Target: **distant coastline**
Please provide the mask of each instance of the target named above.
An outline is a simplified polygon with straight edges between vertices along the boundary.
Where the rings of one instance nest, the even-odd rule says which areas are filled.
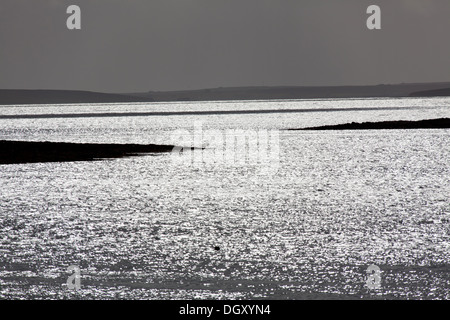
[[[151,98],[157,101],[211,101],[234,100],[263,100],[286,99],[326,99],[339,98],[343,99],[350,98],[366,98],[389,97],[419,97],[423,91],[423,96],[428,96],[434,90],[448,90],[438,92],[441,96],[444,91],[450,96],[450,82],[442,83],[428,83],[358,86],[293,86],[271,87],[245,87],[223,88],[216,88],[197,90],[175,91],[152,91],[145,93],[131,93],[127,94],[143,98]]]
[[[424,97],[443,96],[450,96],[450,88],[446,88],[442,89],[438,89],[425,91],[415,92],[410,95],[412,97]]]
[[[243,87],[215,88],[196,90],[172,91],[153,91],[137,93],[129,93],[117,94],[86,91],[64,90],[20,90],[0,89],[0,105],[31,104],[63,104],[86,103],[109,103],[156,102],[187,101],[213,101],[293,99],[371,98],[382,97],[417,97],[450,96],[450,82],[436,83],[397,84],[389,85],[353,86],[291,86],[269,87]]]
[[[122,102],[126,103],[133,102],[151,102],[154,100],[150,98],[131,96],[120,94],[112,94],[87,91],[65,90],[18,90],[0,89],[0,105],[33,104],[65,104],[88,103],[118,103]]]

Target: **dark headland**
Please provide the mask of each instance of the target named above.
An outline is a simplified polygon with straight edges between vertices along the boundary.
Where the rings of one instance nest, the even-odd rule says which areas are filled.
[[[368,122],[358,123],[354,122],[346,124],[332,125],[313,127],[302,128],[296,129],[287,129],[290,130],[363,130],[386,129],[446,129],[450,128],[450,118],[441,118],[437,119],[433,119],[414,121],[395,121],[373,122]]]
[[[151,144],[147,145],[133,144],[99,144],[44,142],[10,141],[0,140],[0,164],[28,163],[47,162],[87,161],[142,155],[152,153],[171,152],[175,146],[167,145],[155,145]]]

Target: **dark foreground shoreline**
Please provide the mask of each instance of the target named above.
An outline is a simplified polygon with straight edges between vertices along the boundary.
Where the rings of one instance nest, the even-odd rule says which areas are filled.
[[[386,129],[445,129],[450,128],[450,118],[437,118],[439,119],[434,119],[414,121],[395,121],[373,122],[368,122],[358,123],[354,122],[346,124],[312,127],[293,129],[287,129],[290,130],[363,130]]]
[[[156,153],[171,152],[175,146],[167,145],[155,145],[151,144],[147,145],[131,144],[95,144],[73,143],[47,142],[8,141],[4,140],[0,140],[0,164],[34,163],[41,162],[56,162],[79,161],[89,161],[112,158],[118,158],[141,155],[151,153]]]

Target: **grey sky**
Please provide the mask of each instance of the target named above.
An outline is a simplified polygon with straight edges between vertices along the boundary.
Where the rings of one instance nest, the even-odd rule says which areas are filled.
[[[72,0],[0,0],[0,88],[39,89],[73,89],[112,92],[128,92],[237,86],[376,84],[385,83],[450,81],[450,0],[307,0]],[[82,30],[72,32],[66,28],[66,8],[72,4],[80,5],[82,12]],[[366,28],[366,8],[373,3],[382,8],[382,30],[370,31]]]

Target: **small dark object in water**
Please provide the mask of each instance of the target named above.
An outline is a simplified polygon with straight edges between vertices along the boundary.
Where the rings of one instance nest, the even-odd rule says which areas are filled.
[[[217,252],[218,250],[219,252],[220,248],[219,246],[215,246],[214,248]]]

